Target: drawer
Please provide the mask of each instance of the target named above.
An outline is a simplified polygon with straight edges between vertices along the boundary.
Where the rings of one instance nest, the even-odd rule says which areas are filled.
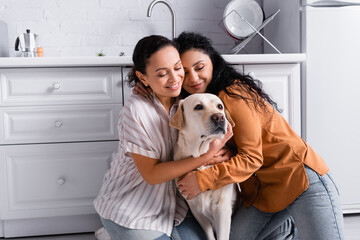
[[[88,102],[91,103],[113,103],[115,102],[122,103],[121,74],[121,68],[111,67],[82,67],[78,68],[35,68],[13,69],[0,69],[1,91],[1,96],[0,105],[10,105],[51,104],[72,104]]]
[[[1,121],[3,125],[0,131],[1,137],[0,144],[44,143],[47,142],[63,142],[86,141],[109,140],[117,140],[117,121],[119,112],[122,106],[119,104],[103,104],[105,105],[74,106],[34,107],[7,107],[0,110],[1,116]]]
[[[79,143],[57,144],[49,144],[6,146],[0,146],[1,151],[0,162],[0,191],[7,194],[0,194],[0,210],[2,219],[10,219],[27,218],[46,217],[95,213],[93,206],[93,201],[97,195],[102,185],[103,177],[109,166],[112,153],[117,149],[118,141],[112,141],[108,142]]]

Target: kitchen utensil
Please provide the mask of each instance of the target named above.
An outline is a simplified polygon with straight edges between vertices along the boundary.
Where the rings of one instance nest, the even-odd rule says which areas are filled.
[[[30,29],[27,29],[25,33],[20,34],[16,39],[15,44],[15,51],[20,51],[22,57],[35,57],[37,56],[36,49],[36,41],[38,37],[38,35],[31,33],[30,34]]]
[[[225,28],[229,35],[238,40],[245,38],[254,32],[253,28],[258,29],[261,25],[264,18],[264,14],[262,9],[258,3],[253,0],[232,0],[226,7],[224,13],[224,21],[223,21]],[[251,24],[252,28],[248,25]],[[242,20],[245,19],[246,21]]]
[[[268,23],[274,19],[276,15],[280,12],[280,8],[278,11],[267,18],[266,18],[260,26],[260,27],[256,29],[252,29],[254,30],[254,32],[238,43],[231,49],[230,49],[229,53],[235,54],[245,47],[245,45],[249,42],[258,34],[274,49],[279,53],[281,53],[271,42],[260,33],[260,29],[261,31]]]

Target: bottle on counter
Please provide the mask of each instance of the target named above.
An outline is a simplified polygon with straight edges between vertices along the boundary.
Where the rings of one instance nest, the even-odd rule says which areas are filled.
[[[38,46],[37,49],[37,57],[43,57],[43,48],[40,46]]]

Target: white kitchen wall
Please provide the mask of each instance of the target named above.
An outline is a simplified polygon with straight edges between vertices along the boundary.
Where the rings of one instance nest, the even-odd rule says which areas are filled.
[[[160,34],[172,38],[171,15],[169,9],[163,4],[156,4],[150,18],[146,17],[148,7],[152,0],[0,0],[0,19],[8,24],[10,56],[18,55],[14,50],[14,45],[17,34],[25,32],[27,28],[39,35],[39,44],[44,48],[44,56],[94,56],[102,50],[107,56],[117,56],[121,51],[130,56],[136,43],[142,37],[152,34]],[[185,30],[199,32],[209,37],[218,51],[225,54],[235,44],[234,40],[225,34],[219,23],[222,19],[224,9],[231,0],[168,0],[176,11],[176,35]],[[256,37],[245,50],[249,53],[258,53],[262,51],[262,44],[261,37]],[[261,4],[263,0],[256,0]]]

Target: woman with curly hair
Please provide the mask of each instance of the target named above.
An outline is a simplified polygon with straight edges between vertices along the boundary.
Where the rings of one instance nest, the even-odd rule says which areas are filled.
[[[178,182],[180,190],[190,199],[202,192],[209,190],[215,190],[227,184],[234,183],[239,183],[241,187],[242,204],[236,211],[232,218],[231,239],[272,239],[273,234],[268,238],[268,232],[279,226],[277,239],[297,239],[298,230],[301,239],[344,239],[342,214],[339,194],[328,167],[324,161],[301,137],[296,134],[283,117],[279,114],[277,105],[264,91],[260,82],[247,75],[242,74],[235,70],[213,47],[209,39],[197,33],[183,32],[176,40],[185,74],[181,96],[185,97],[195,93],[211,93],[217,95],[221,98],[235,123],[233,130],[235,136],[226,144],[237,152],[231,159],[203,170],[189,172]],[[149,94],[150,90],[137,85],[134,90],[144,95]]]
[[[176,39],[185,73],[182,95],[205,92],[217,95],[221,98],[235,123],[233,130],[234,136],[227,144],[238,152],[230,160],[217,164],[210,168],[190,172],[178,182],[180,191],[191,198],[204,191],[217,189],[227,184],[234,183],[240,183],[243,203],[233,216],[231,239],[257,239],[265,227],[275,219],[282,222],[291,216],[294,220],[301,239],[305,240],[310,239],[344,239],[343,228],[343,217],[340,204],[339,194],[328,167],[322,158],[299,136],[291,128],[287,122],[277,111],[277,105],[263,90],[260,83],[249,76],[241,74],[225,61],[219,53],[213,48],[209,39],[199,34],[184,32]]]

